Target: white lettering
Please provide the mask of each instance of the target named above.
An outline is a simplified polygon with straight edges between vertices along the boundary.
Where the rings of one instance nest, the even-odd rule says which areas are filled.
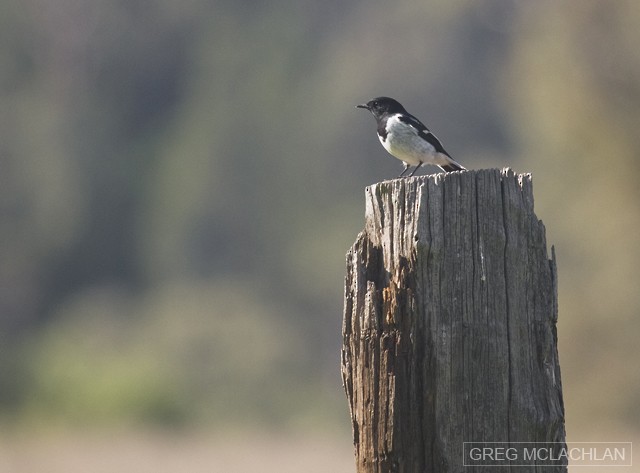
[[[625,461],[626,457],[626,450],[627,449],[615,447],[617,448],[614,448],[615,453],[615,457],[614,457],[616,461]]]
[[[477,448],[472,448],[469,453],[470,458],[473,460],[480,460],[481,458],[481,449],[476,447]]]

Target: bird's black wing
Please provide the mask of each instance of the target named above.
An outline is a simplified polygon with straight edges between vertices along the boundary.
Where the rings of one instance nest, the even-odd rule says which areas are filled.
[[[445,149],[437,137],[418,119],[412,115],[408,114],[400,114],[398,118],[402,122],[411,126],[417,130],[418,135],[434,147],[437,152],[445,155],[451,157]]]

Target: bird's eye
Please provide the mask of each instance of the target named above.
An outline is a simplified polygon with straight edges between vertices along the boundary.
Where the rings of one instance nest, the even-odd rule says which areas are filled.
[[[378,101],[374,101],[373,104],[374,107],[376,107],[380,104],[379,103]]]

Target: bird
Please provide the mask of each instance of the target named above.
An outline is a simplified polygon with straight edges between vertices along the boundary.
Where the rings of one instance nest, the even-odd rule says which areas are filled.
[[[404,162],[405,168],[398,177],[403,177],[412,166],[416,167],[407,177],[412,177],[421,165],[428,164],[437,166],[446,172],[467,170],[450,156],[439,140],[419,119],[407,112],[405,108],[395,99],[388,97],[377,97],[364,104],[356,105],[356,107],[368,110],[372,113],[377,122],[377,135],[382,145],[390,155]]]

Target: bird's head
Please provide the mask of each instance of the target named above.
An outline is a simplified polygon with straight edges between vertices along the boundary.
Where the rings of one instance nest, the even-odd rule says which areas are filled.
[[[401,104],[392,98],[388,97],[378,97],[371,100],[365,104],[357,105],[356,108],[362,108],[370,111],[374,116],[377,119],[386,114],[403,113],[407,112]]]

